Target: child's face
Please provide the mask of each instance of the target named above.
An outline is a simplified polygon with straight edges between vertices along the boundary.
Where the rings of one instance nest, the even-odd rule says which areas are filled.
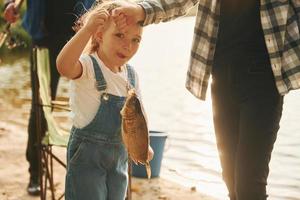
[[[130,59],[131,59],[138,49],[141,40],[142,32],[142,27],[136,24],[130,25],[126,31],[120,32],[117,28],[115,23],[110,19],[105,30],[101,33],[100,40],[99,48],[98,52],[103,62],[110,67],[119,67],[126,63]]]

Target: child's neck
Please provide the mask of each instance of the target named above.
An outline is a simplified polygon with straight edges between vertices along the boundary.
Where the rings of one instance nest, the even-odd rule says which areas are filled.
[[[113,65],[107,61],[108,60],[104,58],[101,54],[102,53],[97,53],[97,54],[100,59],[104,64],[107,68],[109,68],[112,72],[117,73],[122,71],[122,66],[119,66]]]
[[[117,73],[121,72],[122,71],[122,67],[121,69],[122,66],[111,66],[107,63],[103,62],[107,68],[109,68],[112,72]]]

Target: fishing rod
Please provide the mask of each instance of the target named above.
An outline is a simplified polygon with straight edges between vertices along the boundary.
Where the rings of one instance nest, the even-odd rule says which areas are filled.
[[[0,48],[2,47],[8,37],[11,36],[11,32],[10,31],[11,23],[7,22],[4,29],[0,34]],[[15,8],[19,13],[19,10],[24,0],[18,0],[17,2],[16,0],[15,6],[16,4]],[[11,38],[9,42],[10,43],[14,42],[14,39],[11,37],[9,38]]]

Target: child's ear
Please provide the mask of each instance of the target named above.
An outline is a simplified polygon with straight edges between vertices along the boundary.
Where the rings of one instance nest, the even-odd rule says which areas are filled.
[[[102,42],[103,40],[103,32],[102,31],[98,31],[95,35],[95,37],[97,41],[98,42]]]

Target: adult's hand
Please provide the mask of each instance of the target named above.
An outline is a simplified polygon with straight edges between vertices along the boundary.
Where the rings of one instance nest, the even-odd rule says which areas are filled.
[[[129,25],[140,22],[145,20],[145,12],[143,8],[139,5],[133,2],[124,1],[120,1],[119,3],[121,6],[119,7],[114,9],[111,14],[117,26],[120,30],[124,30]]]
[[[12,23],[16,22],[19,17],[18,8],[17,10],[16,5],[13,1],[11,4],[10,2],[4,11],[4,17],[7,22]]]

